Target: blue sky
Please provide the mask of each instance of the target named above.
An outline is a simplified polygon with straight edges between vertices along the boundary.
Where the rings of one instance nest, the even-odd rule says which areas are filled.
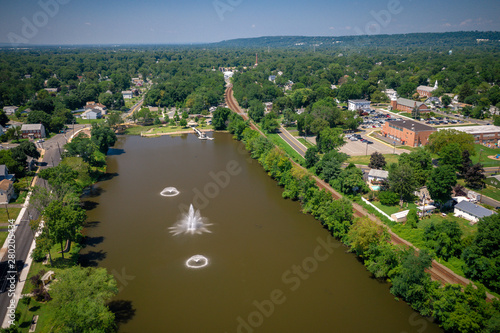
[[[500,0],[447,0],[441,1],[419,0],[355,0],[351,1],[319,0],[302,1],[292,0],[145,0],[141,1],[119,0],[0,0],[0,43],[59,44],[119,44],[134,43],[147,44],[216,42],[229,39],[251,37],[285,35],[324,36],[337,36],[367,34],[391,34],[415,32],[437,32],[469,30],[490,31],[500,31]]]

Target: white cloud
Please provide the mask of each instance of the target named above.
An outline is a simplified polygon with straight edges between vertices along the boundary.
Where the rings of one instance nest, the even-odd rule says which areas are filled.
[[[459,25],[462,26],[466,26],[471,24],[472,23],[472,19],[466,19],[466,20],[461,22]]]
[[[86,22],[85,25],[91,26],[92,24],[90,22]]]

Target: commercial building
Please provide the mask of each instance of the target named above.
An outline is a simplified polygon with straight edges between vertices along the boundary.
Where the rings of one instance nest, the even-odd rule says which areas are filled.
[[[354,111],[361,110],[370,109],[370,106],[371,102],[363,99],[359,99],[361,100],[348,100],[348,110]]]
[[[447,130],[451,129],[459,131],[473,135],[476,143],[481,144],[498,144],[500,139],[500,126],[488,125],[482,126],[475,126],[457,127],[443,128],[439,130]]]
[[[409,120],[387,120],[382,129],[382,135],[395,141],[402,144],[414,147],[417,147],[425,145],[428,143],[428,139],[431,134],[437,130],[430,126],[415,121]]]

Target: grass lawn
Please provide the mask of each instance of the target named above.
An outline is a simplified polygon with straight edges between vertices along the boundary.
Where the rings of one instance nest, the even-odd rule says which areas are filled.
[[[498,160],[494,160],[487,157],[490,156],[500,154],[500,148],[489,148],[485,146],[479,144],[475,144],[474,146],[476,153],[476,155],[471,157],[472,162],[475,163],[481,162],[483,165],[485,167],[500,166],[500,159]],[[482,152],[480,151],[483,150]]]
[[[0,248],[3,245],[8,235],[8,232],[0,232]],[[6,227],[1,227],[4,228]]]
[[[368,156],[351,156],[347,161],[347,163],[351,163],[363,165],[368,165],[370,162],[371,155],[366,155]],[[383,155],[385,158],[387,165],[390,165],[392,163],[397,163],[398,159],[398,155],[392,154]]]
[[[105,119],[85,119],[77,118],[77,124],[86,124],[101,123],[105,121]]]
[[[308,148],[314,147],[316,145],[314,145],[308,141],[302,138],[297,138],[299,142],[300,142],[306,146]]]
[[[489,197],[495,200],[500,201],[500,189],[496,188],[492,186],[486,185],[486,187],[479,191],[482,195]]]
[[[271,142],[272,142],[286,152],[295,162],[300,163],[305,159],[292,148],[277,134],[267,134],[267,136]]]
[[[9,214],[10,219],[17,219],[18,216],[21,210],[21,208],[8,208],[8,215],[4,205],[0,205],[0,223],[8,223],[8,216]]]

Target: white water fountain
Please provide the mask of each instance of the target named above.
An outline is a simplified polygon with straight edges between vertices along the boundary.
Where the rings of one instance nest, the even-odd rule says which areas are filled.
[[[202,255],[195,255],[191,257],[186,261],[186,265],[188,268],[197,269],[202,268],[208,265],[208,258]]]
[[[181,193],[174,187],[166,187],[160,194],[165,197],[173,197],[178,195]]]
[[[193,234],[200,234],[204,232],[210,232],[206,227],[212,225],[205,222],[207,218],[201,217],[199,210],[195,210],[191,203],[188,213],[184,214],[183,218],[179,221],[173,226],[169,228],[171,233],[175,236],[183,233],[186,234],[188,233]]]

